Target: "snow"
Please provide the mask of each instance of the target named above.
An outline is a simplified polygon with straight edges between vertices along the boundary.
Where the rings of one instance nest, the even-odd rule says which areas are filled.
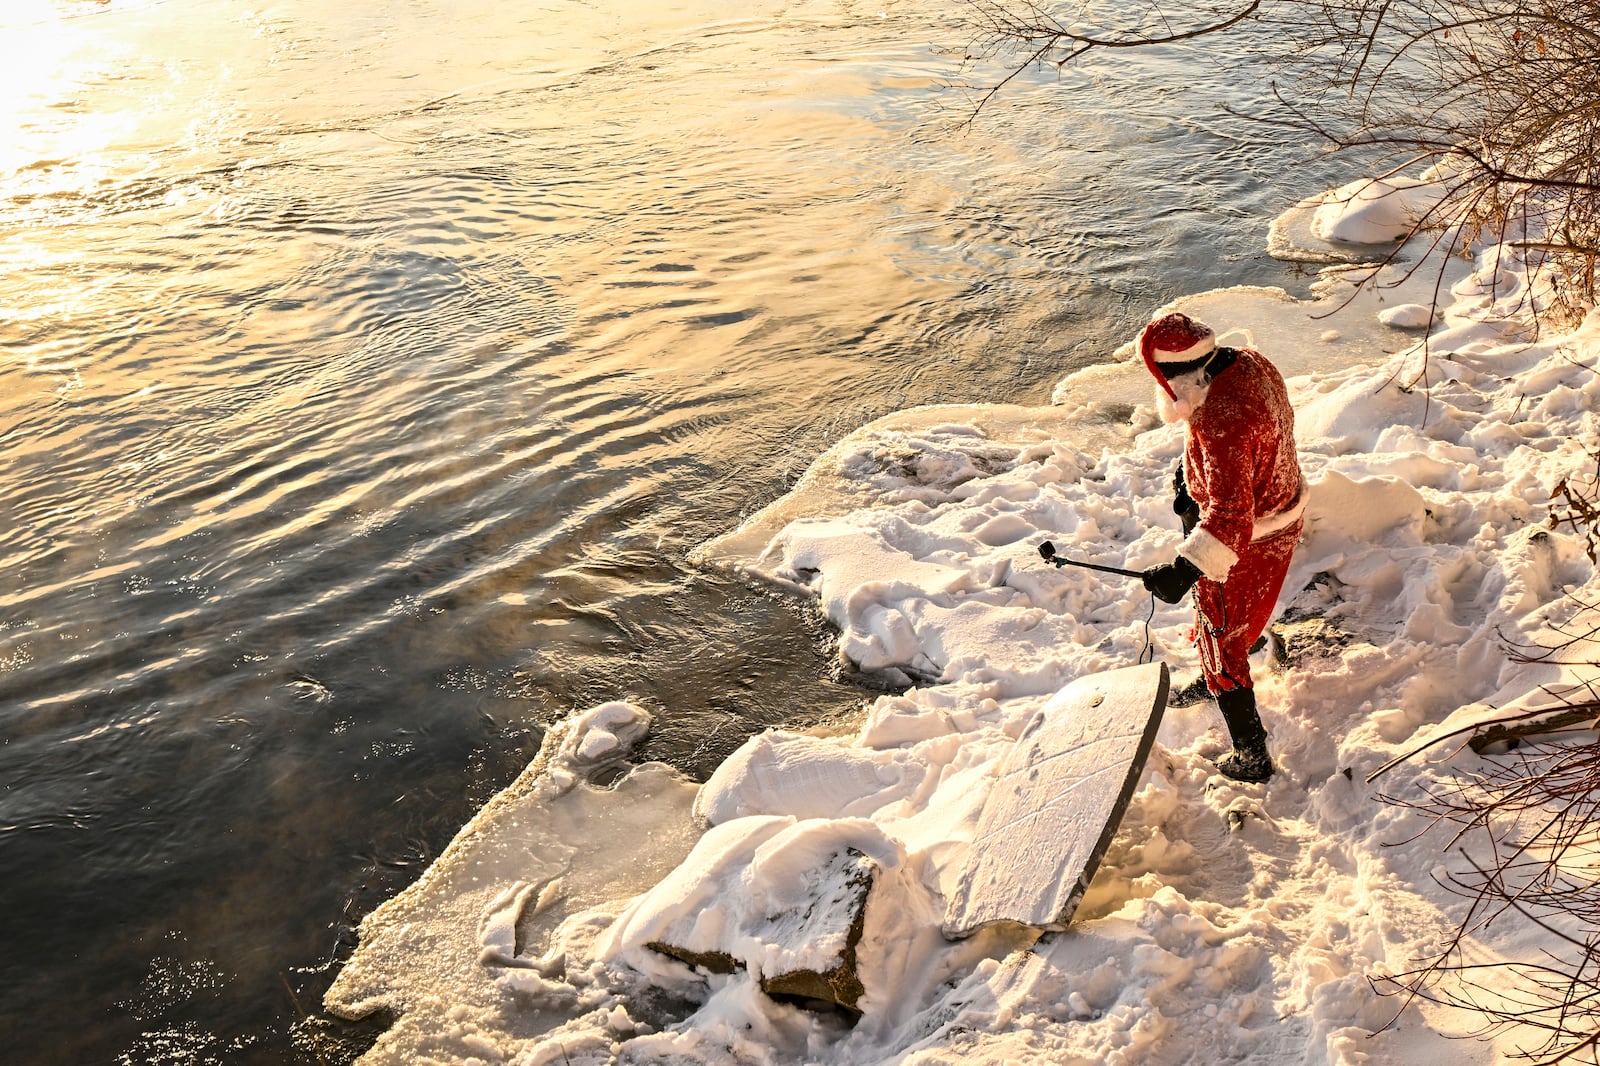
[[[1327,194],[1316,208],[1312,222],[1312,232],[1328,242],[1374,245],[1405,240],[1411,232],[1443,198],[1443,187],[1416,179],[1392,177],[1385,179],[1359,179]]]
[[[1412,795],[1485,758],[1453,743],[1417,750],[1467,723],[1549,703],[1576,668],[1512,661],[1506,643],[1545,640],[1600,593],[1582,538],[1546,524],[1552,492],[1563,477],[1592,470],[1600,399],[1600,311],[1561,337],[1533,331],[1526,310],[1547,297],[1537,271],[1506,246],[1466,259],[1327,270],[1309,302],[1261,288],[1203,293],[1172,305],[1260,347],[1289,377],[1302,465],[1312,489],[1305,534],[1285,585],[1285,640],[1300,649],[1286,669],[1261,652],[1256,685],[1279,773],[1262,787],[1228,782],[1209,763],[1227,744],[1214,704],[1168,709],[1123,821],[1067,932],[1000,927],[957,942],[939,935],[941,917],[996,773],[1032,715],[1069,681],[1155,655],[1183,682],[1196,672],[1188,606],[1157,603],[1132,579],[1043,564],[1036,549],[1047,538],[1061,555],[1135,570],[1169,560],[1180,535],[1169,492],[1183,432],[1154,417],[1149,377],[1128,359],[1063,380],[1050,408],[981,405],[905,411],[849,435],[819,460],[791,495],[703,550],[704,561],[795,590],[835,624],[844,666],[884,689],[852,727],[828,735],[772,730],[751,739],[700,788],[651,763],[597,786],[648,724],[638,709],[609,703],[554,729],[528,772],[480,813],[418,883],[364,921],[361,945],[327,996],[328,1009],[352,1016],[385,1006],[400,1019],[362,1061],[382,1063],[1250,1063],[1494,1062],[1516,1050],[1517,1032],[1475,1041],[1471,1015],[1376,994],[1369,978],[1412,968],[1453,934],[1466,904],[1440,884],[1466,861],[1414,811],[1381,798]],[[825,968],[843,949],[836,929],[819,932],[812,902],[832,891],[827,872],[838,855],[864,855],[875,871],[853,949],[862,990],[859,1021],[778,1002],[761,991],[764,978],[799,965]],[[1280,245],[1296,226],[1325,242],[1387,242],[1407,232],[1428,202],[1419,184],[1348,185],[1273,231]],[[1541,934],[1508,922],[1480,931],[1470,946],[1475,961],[1533,956]],[[731,958],[727,973],[692,968],[647,946],[664,938]],[[1426,311],[1439,272],[1447,299],[1436,319]]]
[[[1311,262],[1360,262],[1373,258],[1374,250],[1390,251],[1420,229],[1431,215],[1441,214],[1450,184],[1450,173],[1431,170],[1418,179],[1394,175],[1384,178],[1362,178],[1301,202],[1274,221],[1267,242],[1272,255],[1285,260]]]

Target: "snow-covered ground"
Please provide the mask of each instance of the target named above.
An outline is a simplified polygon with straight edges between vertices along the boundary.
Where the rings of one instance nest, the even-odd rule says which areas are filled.
[[[1559,479],[1593,470],[1600,394],[1600,312],[1567,336],[1538,336],[1527,314],[1538,278],[1509,247],[1356,284],[1371,271],[1329,270],[1310,303],[1267,289],[1208,292],[1176,304],[1236,342],[1241,330],[1289,376],[1302,463],[1312,489],[1307,528],[1284,591],[1286,663],[1257,655],[1257,688],[1279,773],[1264,787],[1229,782],[1210,763],[1227,742],[1214,704],[1168,709],[1128,810],[1070,930],[1053,934],[1006,926],[953,942],[939,933],[945,901],[1001,760],[1032,713],[1070,680],[1156,655],[1181,684],[1195,673],[1190,606],[1157,603],[1133,580],[1044,565],[1036,548],[1048,538],[1062,555],[1136,570],[1169,559],[1180,537],[1168,487],[1183,432],[1154,418],[1149,378],[1127,361],[1063,380],[1049,409],[982,405],[908,411],[854,433],[821,458],[793,494],[705,550],[705,560],[800,590],[838,626],[843,659],[890,690],[834,735],[770,732],[751,740],[700,789],[659,765],[639,766],[605,790],[586,783],[591,769],[615,764],[649,720],[626,704],[590,709],[551,733],[538,761],[471,823],[420,882],[367,918],[361,946],[326,999],[330,1010],[355,1015],[386,1006],[400,1018],[364,1062],[1220,1063],[1492,1062],[1515,1050],[1518,1034],[1471,1041],[1472,1016],[1376,993],[1370,977],[1410,969],[1453,933],[1466,904],[1440,883],[1466,860],[1417,814],[1380,796],[1414,796],[1482,758],[1453,744],[1428,748],[1368,782],[1375,769],[1472,720],[1552,703],[1564,667],[1512,662],[1507,641],[1538,641],[1600,594],[1582,539],[1545,524]],[[875,870],[858,930],[859,1021],[774,1001],[760,979],[836,958],[847,932],[823,911],[839,900],[839,856],[863,857]],[[1354,188],[1278,221],[1274,249],[1336,262],[1358,241],[1390,241],[1407,230],[1421,191],[1352,196]],[[1476,962],[1537,952],[1539,933],[1505,921],[1470,945]],[[646,946],[658,941],[719,954],[732,973],[693,968]],[[1440,319],[1427,311],[1442,269]]]

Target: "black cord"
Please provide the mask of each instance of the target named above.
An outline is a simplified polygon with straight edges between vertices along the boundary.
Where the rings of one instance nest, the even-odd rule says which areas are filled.
[[[1156,608],[1156,598],[1152,593],[1150,605],[1150,613],[1144,621],[1145,637],[1145,644],[1136,661],[1140,665],[1155,662],[1155,653],[1151,628]],[[1059,571],[1061,568],[1059,564],[1048,563],[1052,569]]]
[[[1150,613],[1144,622],[1145,634],[1145,645],[1136,662],[1143,665],[1154,661],[1155,655],[1151,630],[1151,625],[1156,609],[1156,598],[1152,593],[1151,600]]]

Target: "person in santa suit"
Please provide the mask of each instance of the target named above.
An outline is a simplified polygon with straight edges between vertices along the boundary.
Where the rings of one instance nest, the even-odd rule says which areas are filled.
[[[1175,504],[1185,535],[1172,561],[1143,571],[1144,586],[1165,602],[1176,603],[1193,588],[1197,619],[1194,634],[1206,689],[1215,697],[1233,741],[1233,750],[1215,761],[1219,772],[1237,780],[1261,782],[1273,774],[1266,733],[1256,706],[1248,655],[1272,616],[1302,526],[1307,494],[1296,455],[1293,412],[1281,374],[1263,355],[1253,349],[1218,346],[1211,328],[1180,313],[1169,313],[1147,324],[1139,338],[1140,354],[1157,383],[1157,407],[1164,421],[1186,423],[1186,450],[1174,479]]]

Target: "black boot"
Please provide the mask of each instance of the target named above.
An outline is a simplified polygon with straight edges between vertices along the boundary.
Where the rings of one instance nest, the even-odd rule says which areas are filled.
[[[1217,697],[1218,704],[1233,740],[1234,750],[1215,761],[1217,768],[1225,776],[1241,781],[1257,783],[1266,781],[1272,776],[1274,769],[1266,745],[1267,735],[1257,712],[1253,688],[1236,688],[1220,693]]]

